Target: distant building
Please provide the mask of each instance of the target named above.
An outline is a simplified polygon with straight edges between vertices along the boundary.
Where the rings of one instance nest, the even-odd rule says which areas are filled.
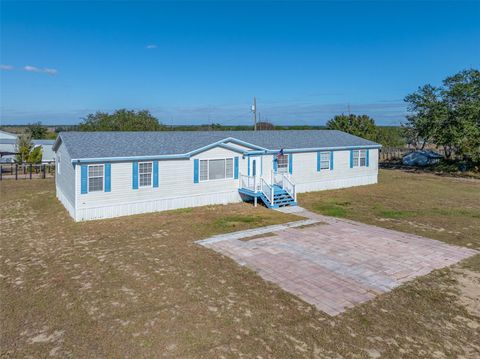
[[[7,139],[12,140],[16,140],[18,136],[15,134],[8,132],[0,130],[0,140]]]
[[[15,157],[15,153],[17,152],[16,146],[17,142],[17,135],[13,139],[4,137],[0,138],[0,153],[1,157],[0,162],[6,163],[10,163],[14,161]],[[32,140],[33,147],[42,146],[42,163],[49,163],[55,161],[55,154],[52,149],[52,148],[56,140]],[[6,134],[12,135],[6,132],[0,131]]]

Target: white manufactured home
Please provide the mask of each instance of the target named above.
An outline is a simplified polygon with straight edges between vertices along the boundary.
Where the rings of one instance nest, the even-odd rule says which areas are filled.
[[[76,221],[91,220],[196,206],[233,203],[248,200],[274,208],[296,204],[297,193],[372,184],[377,183],[379,144],[339,131],[315,130],[311,131],[220,131],[198,132],[189,131],[135,132],[65,132],[60,134],[54,146],[57,167],[56,182],[57,197]]]

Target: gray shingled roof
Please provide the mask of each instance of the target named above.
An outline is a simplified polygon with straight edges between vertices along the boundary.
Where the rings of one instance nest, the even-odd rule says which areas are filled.
[[[230,137],[270,150],[312,148],[328,148],[358,146],[373,146],[378,144],[368,140],[339,131],[329,130],[288,130],[284,131],[171,131],[149,132],[63,132],[58,136],[65,145],[72,159],[149,156],[185,154],[211,144]]]

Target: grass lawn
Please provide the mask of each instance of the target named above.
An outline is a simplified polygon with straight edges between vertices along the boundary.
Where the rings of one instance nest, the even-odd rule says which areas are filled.
[[[266,358],[367,357],[476,357],[480,356],[478,290],[480,279],[480,255],[451,268],[434,272],[333,318],[326,315],[230,260],[193,242],[219,233],[289,221],[299,218],[246,204],[206,207],[74,224],[54,196],[54,183],[48,179],[27,181],[4,181],[0,183],[0,284],[0,357],[132,357],[261,357]],[[452,243],[480,248],[480,182],[383,171],[378,185],[335,191],[313,193],[300,196],[300,204],[321,213],[340,216],[416,233]]]
[[[363,186],[340,190],[302,194],[298,196],[301,205],[313,211],[326,215],[346,218],[383,227],[416,234],[457,245],[480,249],[480,181],[475,179],[446,177],[441,177],[431,174],[410,173],[394,170],[380,170],[379,183],[373,186]]]

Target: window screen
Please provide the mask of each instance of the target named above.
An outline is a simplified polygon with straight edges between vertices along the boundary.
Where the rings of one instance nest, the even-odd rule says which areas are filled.
[[[234,174],[233,163],[233,158],[229,158],[225,159],[218,159],[204,160],[200,160],[200,181],[215,180],[222,179],[226,179],[233,178]]]
[[[103,191],[103,183],[104,169],[103,165],[92,165],[88,167],[88,191],[91,192],[99,191]]]
[[[356,167],[365,167],[366,165],[366,150],[356,150],[354,151],[353,152],[353,166]]]
[[[142,162],[144,163],[139,163],[139,185],[140,187],[144,187],[151,186],[152,184],[152,163],[150,162]]]
[[[360,166],[362,167],[366,166],[366,150],[360,150],[359,153],[360,162]]]
[[[226,162],[226,178],[233,178],[233,159],[231,158],[225,160]]]
[[[281,173],[287,173],[288,171],[288,155],[279,155],[281,156],[277,156],[278,166],[278,172]]]
[[[208,160],[201,160],[200,163],[200,181],[204,181],[208,180]]]
[[[212,180],[225,178],[225,161],[224,159],[220,159],[218,160],[209,160],[209,180]]]
[[[320,169],[329,169],[330,167],[330,152],[321,152],[320,155]]]

